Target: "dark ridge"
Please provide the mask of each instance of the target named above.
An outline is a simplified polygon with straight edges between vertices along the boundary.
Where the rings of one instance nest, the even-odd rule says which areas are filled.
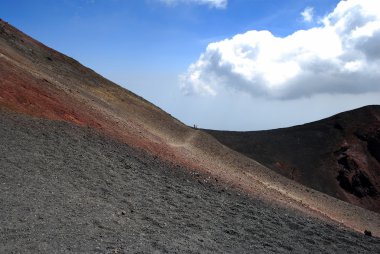
[[[380,213],[379,193],[380,189],[380,105],[371,105],[332,116],[328,118],[302,125],[274,130],[241,132],[205,130],[223,144],[265,165],[275,171],[302,184],[343,200]]]

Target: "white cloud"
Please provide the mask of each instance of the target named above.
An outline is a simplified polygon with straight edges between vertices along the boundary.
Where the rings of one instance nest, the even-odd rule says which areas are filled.
[[[311,7],[306,7],[302,13],[301,11],[301,16],[302,16],[304,21],[307,22],[311,22],[313,21],[313,17],[314,9]]]
[[[188,4],[192,4],[207,5],[211,7],[221,9],[225,9],[227,6],[228,0],[161,0],[159,1],[163,2],[168,5],[174,5],[182,3]]]
[[[353,94],[380,91],[380,9],[378,1],[370,0],[348,0],[340,2],[332,12],[324,17],[320,26],[305,30],[299,30],[286,37],[277,37],[268,31],[249,31],[243,34],[239,34],[231,38],[209,44],[206,50],[195,63],[191,64],[186,73],[180,76],[182,91],[189,93],[216,95],[221,87],[226,87],[245,92],[257,96],[265,96],[270,98],[289,99],[327,93]]]

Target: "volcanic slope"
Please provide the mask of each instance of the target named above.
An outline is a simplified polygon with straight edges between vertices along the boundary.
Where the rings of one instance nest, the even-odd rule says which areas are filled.
[[[240,132],[206,130],[225,145],[263,164],[274,171],[309,187],[348,202],[380,213],[380,106],[373,105],[334,115],[326,119],[294,127],[264,131]]]
[[[36,118],[2,111],[0,115],[1,158],[0,187],[0,253],[88,253],[92,252],[109,253],[151,253],[156,252],[199,253],[277,253],[281,252],[376,253],[380,252],[380,239],[366,236],[302,214],[297,211],[280,207],[225,188],[214,181],[210,182],[209,177],[180,167],[171,165],[155,157],[86,128],[67,123]]]
[[[361,233],[365,230],[371,231],[374,236],[380,236],[380,219],[379,215],[307,188],[272,171],[253,160],[221,144],[210,135],[202,131],[191,129],[147,101],[107,80],[74,60],[47,47],[19,31],[5,22],[0,21],[0,107],[6,112],[14,112],[31,118],[54,122],[59,121],[82,128],[87,129],[119,144],[124,144],[133,150],[137,150],[149,158],[153,157],[169,167],[184,168],[195,174],[207,175],[203,182],[217,181],[224,188],[233,189],[270,206],[296,211],[299,216],[314,216],[329,222],[334,230],[340,230],[332,220]],[[7,164],[1,165],[1,170],[5,173],[10,163],[22,172],[30,170],[40,174],[34,167],[34,161],[46,153],[27,153],[27,158],[21,159],[25,152],[16,144],[22,140],[15,139],[10,142],[2,135],[1,147],[5,150],[15,142],[16,146],[13,157],[9,155],[4,157]],[[41,213],[44,204],[50,205],[38,199],[38,194],[25,180],[23,190],[29,199],[20,199],[4,208],[2,218],[6,217],[10,220],[21,220],[14,211],[24,211],[29,214],[27,201],[34,197],[36,202],[41,204]],[[73,147],[73,152],[81,158],[99,162],[106,171],[118,164],[114,160],[109,160],[101,154],[96,154],[91,157],[78,147]],[[59,162],[53,153],[46,155],[53,161],[47,165],[59,165],[63,167],[70,161]],[[88,179],[88,185],[93,185],[92,189],[97,189],[97,178],[89,178],[88,174],[75,176]],[[59,222],[62,218],[58,216],[55,230],[67,230],[66,225]],[[12,193],[11,187],[1,193],[3,200],[7,200]],[[11,238],[15,231],[8,225],[3,236]],[[22,182],[13,178],[5,181],[3,186],[12,185],[12,179],[16,185]],[[30,162],[23,165],[8,161],[9,157],[20,162]],[[108,179],[107,184],[112,186],[117,177]],[[80,191],[80,186],[68,181],[67,186],[75,185]],[[140,160],[147,165],[147,169],[151,168],[149,161]],[[150,185],[152,193],[156,191],[156,185]],[[139,193],[137,185],[130,190]],[[79,212],[76,206],[66,208]],[[42,192],[45,186],[36,184],[36,188],[40,187]],[[153,220],[147,219],[149,225],[155,224]],[[261,234],[259,228],[251,234]],[[26,225],[37,229],[39,225]],[[47,136],[52,131],[46,127]],[[169,185],[178,186],[172,180]],[[41,245],[50,247],[47,241]],[[220,209],[230,209],[221,205]],[[184,198],[187,192],[181,192]],[[222,227],[227,227],[228,223],[224,223]],[[77,174],[86,173],[80,170]],[[59,209],[51,208],[58,213]],[[75,202],[75,196],[70,202]],[[96,240],[101,241],[100,235]],[[301,230],[295,226],[294,230]],[[110,189],[106,188],[104,194]],[[7,210],[10,206],[13,210]]]

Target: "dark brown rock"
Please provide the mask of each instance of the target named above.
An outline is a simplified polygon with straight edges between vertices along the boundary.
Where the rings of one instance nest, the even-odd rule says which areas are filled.
[[[241,132],[206,130],[223,144],[263,164],[276,172],[307,186],[353,204],[375,211],[380,212],[379,192],[380,188],[380,106],[373,105],[346,112],[318,121],[293,127],[273,130]]]

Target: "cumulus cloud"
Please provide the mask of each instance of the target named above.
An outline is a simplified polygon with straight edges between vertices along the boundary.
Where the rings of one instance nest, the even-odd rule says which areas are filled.
[[[313,21],[313,17],[314,9],[311,7],[307,7],[307,9],[306,7],[302,13],[301,11],[301,16],[302,16],[304,21],[307,22],[311,22]]]
[[[207,5],[214,8],[223,9],[227,7],[228,0],[161,0],[159,1],[163,2],[168,5],[175,5],[181,3],[192,4]]]
[[[380,8],[378,8],[378,1],[370,0],[342,0],[331,13],[322,18],[321,25],[307,30],[299,30],[286,37],[277,37],[268,31],[249,31],[243,34],[239,34],[231,38],[209,44],[204,52],[195,63],[191,64],[186,73],[180,76],[181,87],[185,93],[216,95],[221,87],[225,87],[248,93],[255,96],[265,96],[270,98],[287,99],[297,98],[326,93],[331,94],[335,93],[350,94],[380,91]]]

